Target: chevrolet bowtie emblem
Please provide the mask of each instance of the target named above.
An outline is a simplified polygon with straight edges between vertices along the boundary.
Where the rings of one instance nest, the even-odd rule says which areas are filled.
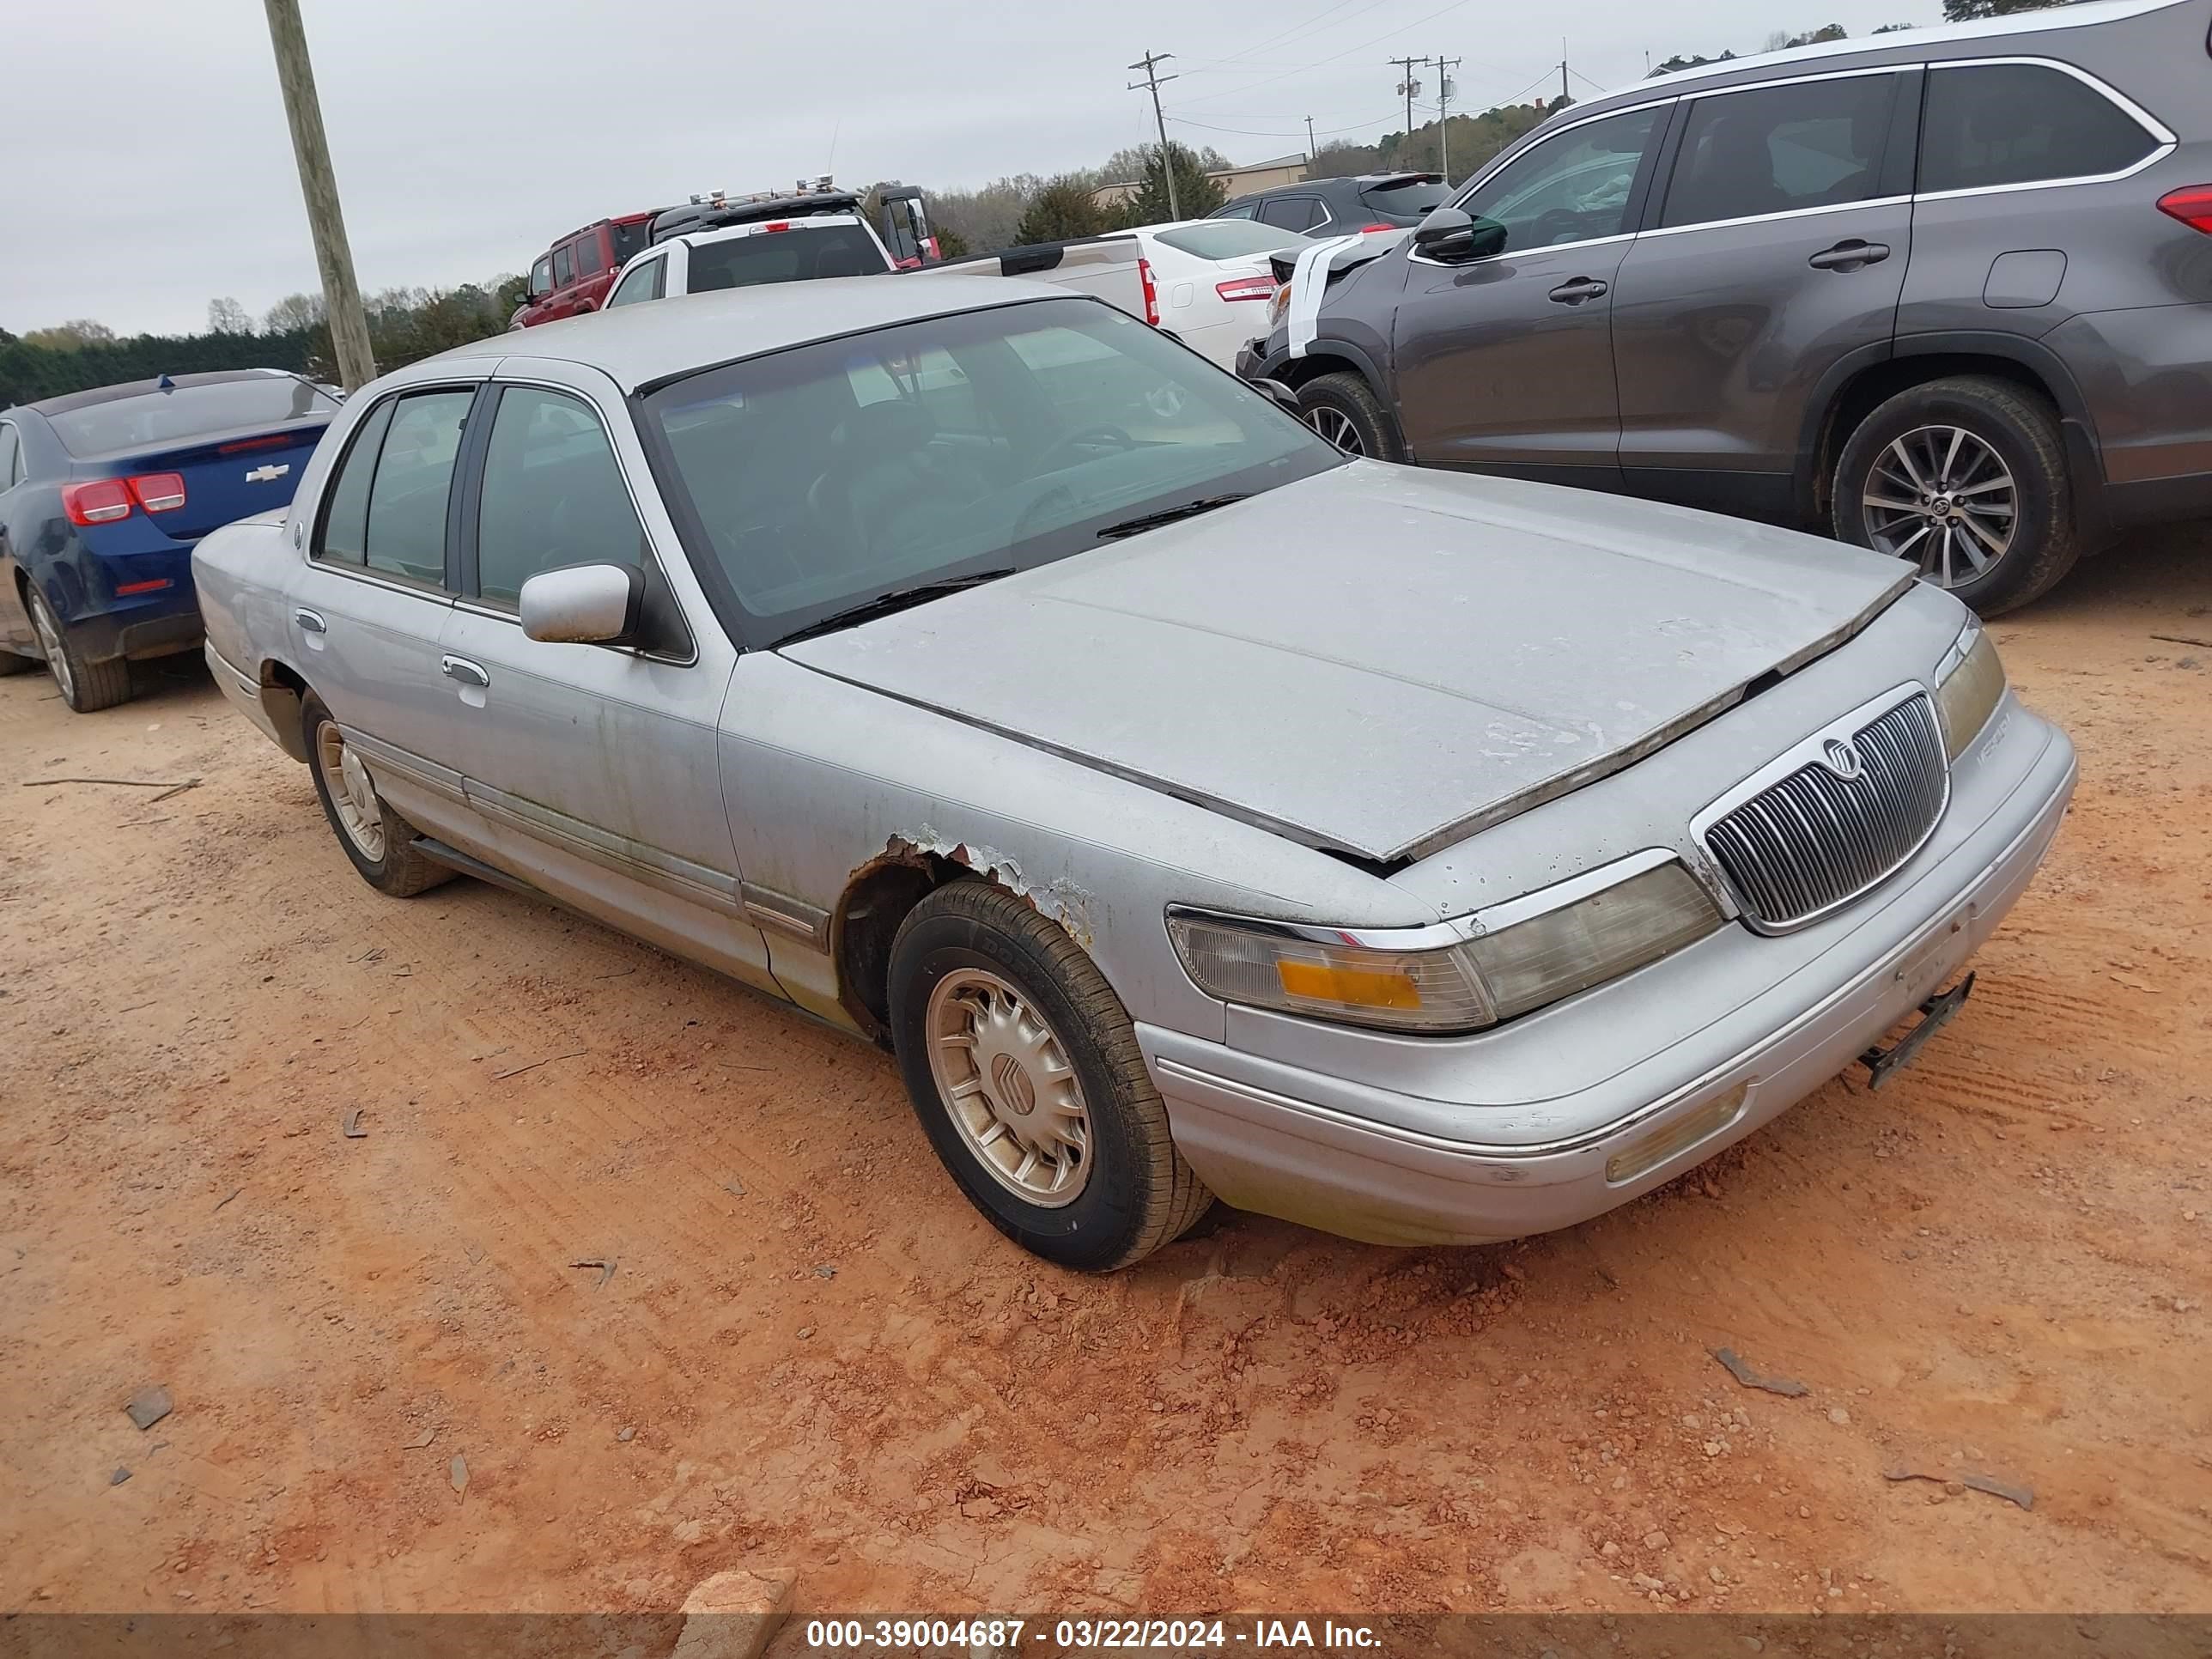
[[[290,470],[289,464],[267,464],[250,470],[244,475],[248,483],[260,483],[271,482],[288,474]]]

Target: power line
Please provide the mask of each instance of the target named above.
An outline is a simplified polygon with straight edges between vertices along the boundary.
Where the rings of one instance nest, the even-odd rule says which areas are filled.
[[[1209,71],[1228,66],[1254,57],[1269,48],[1313,31],[1333,14],[1352,3],[1355,0],[1339,0],[1306,21],[1234,53],[1216,59],[1197,60],[1197,64]],[[1364,5],[1330,27],[1338,27],[1385,3],[1388,0],[1370,0]]]
[[[1159,98],[1159,87],[1177,76],[1159,76],[1157,72],[1158,64],[1172,59],[1173,54],[1154,54],[1148,50],[1140,60],[1126,67],[1146,70],[1146,81],[1129,83],[1129,89],[1137,89],[1140,85],[1149,91],[1154,106],[1163,172],[1168,194],[1170,219],[1181,220],[1173,155],[1170,151]]]
[[[1296,130],[1286,131],[1269,130],[1240,129],[1198,122],[1179,116],[1164,118],[1201,131],[1241,136],[1292,138],[1301,136]],[[1308,136],[1331,137],[1374,127],[1398,118],[1399,112],[1395,109],[1388,114],[1333,129],[1319,129],[1317,134]]]
[[[1383,41],[1395,38],[1426,22],[1470,4],[1473,0],[1449,0],[1449,3],[1406,24],[1385,31],[1382,34],[1357,44],[1318,62],[1298,66],[1221,93],[1211,93],[1189,101],[1194,103],[1215,101],[1221,98],[1233,97],[1261,86],[1334,64]]]

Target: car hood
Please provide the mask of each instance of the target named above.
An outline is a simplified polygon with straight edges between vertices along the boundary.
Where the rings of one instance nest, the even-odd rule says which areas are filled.
[[[1733,704],[1754,680],[1795,667],[1853,634],[1911,582],[1901,563],[1784,530],[1586,492],[1356,461],[1232,506],[849,629],[782,647],[796,662],[1264,826],[1309,845],[1386,863],[1416,858],[1630,763]]]

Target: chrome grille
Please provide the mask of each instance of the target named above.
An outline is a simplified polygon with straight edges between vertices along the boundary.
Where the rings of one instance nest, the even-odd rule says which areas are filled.
[[[1826,759],[1816,757],[1708,825],[1703,839],[1755,922],[1772,927],[1793,927],[1831,910],[1879,883],[1913,855],[1932,830],[1948,799],[1948,775],[1944,745],[1929,697],[1914,695],[1856,732],[1849,746],[1829,740]]]

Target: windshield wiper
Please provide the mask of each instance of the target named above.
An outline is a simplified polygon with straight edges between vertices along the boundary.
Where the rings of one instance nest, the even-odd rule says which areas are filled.
[[[1121,520],[1097,531],[1097,539],[1118,539],[1184,520],[1249,498],[1249,491],[1200,497],[1172,507]]]
[[[778,639],[777,647],[896,612],[927,601],[1015,574],[1012,567],[982,571],[894,589],[832,613]]]

